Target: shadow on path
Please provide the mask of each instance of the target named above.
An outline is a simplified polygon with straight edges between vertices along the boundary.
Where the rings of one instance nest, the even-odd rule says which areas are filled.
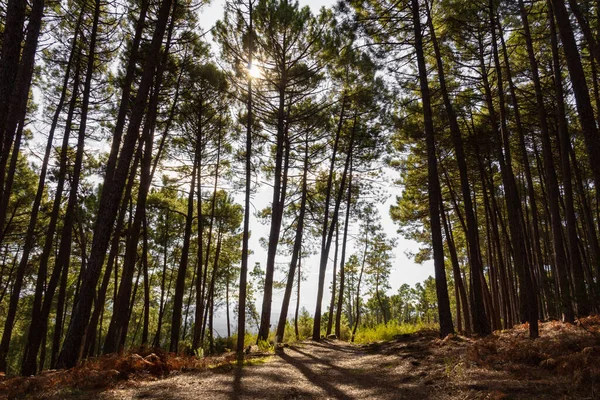
[[[280,358],[285,361],[289,364],[297,369],[312,383],[318,386],[330,395],[334,396],[339,399],[346,399],[351,398],[342,391],[330,384],[321,380],[315,371],[311,369],[308,365],[293,357],[289,355],[282,352],[279,355]]]

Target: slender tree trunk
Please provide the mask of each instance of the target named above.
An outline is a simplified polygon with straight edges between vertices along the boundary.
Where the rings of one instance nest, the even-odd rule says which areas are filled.
[[[9,0],[6,5],[6,10],[2,40],[2,50],[0,60],[0,153],[2,153],[2,148],[6,133],[5,129],[11,98],[14,88],[20,60],[22,43],[25,31],[23,26],[25,21],[27,3],[21,0]]]
[[[468,299],[463,281],[461,275],[459,263],[452,233],[444,208],[442,199],[440,199],[440,213],[446,237],[448,248],[450,255],[456,290],[457,304],[457,314],[459,314],[459,310],[461,305],[464,312],[465,330],[467,335],[471,334],[471,322],[469,316],[469,312]],[[461,331],[460,315],[457,315],[458,330]]]
[[[294,244],[287,280],[284,296],[282,303],[280,315],[276,333],[276,337],[279,341],[283,340],[288,311],[293,287],[294,279],[296,272],[296,265],[301,256],[301,251],[304,229],[304,225],[307,197],[307,180],[309,165],[308,133],[307,131],[305,139],[304,163],[302,179],[302,190],[299,213],[296,228]]]
[[[273,191],[271,213],[271,223],[269,235],[264,289],[260,325],[257,337],[257,341],[264,341],[268,340],[271,323],[271,312],[275,266],[275,261],[283,216],[283,212],[286,194],[285,186],[287,185],[287,169],[284,164],[288,165],[289,143],[287,137],[286,107],[285,100],[285,93],[287,82],[286,70],[287,66],[285,54],[281,62],[281,81],[278,82],[279,90],[277,121],[276,149],[274,175]]]
[[[149,0],[141,0],[139,15],[138,19],[136,23],[134,36],[132,42],[125,74],[123,81],[121,97],[119,103],[119,108],[114,130],[109,157],[107,161],[105,178],[113,178],[117,164],[122,138],[129,109],[132,93],[132,85],[136,76],[136,71],[138,67],[138,60],[141,40],[146,22],[147,13],[149,6]],[[157,51],[151,54],[157,54],[160,52]]]
[[[352,202],[352,181],[353,175],[352,162],[350,165],[348,189],[346,201],[346,214],[345,218],[342,245],[340,268],[340,279],[339,292],[337,301],[335,334],[338,339],[341,339],[341,318],[343,305],[345,285],[345,263],[346,247],[348,238],[349,220]]]
[[[461,133],[457,118],[451,101],[448,92],[445,79],[444,67],[428,5],[426,5],[428,23],[436,58],[438,76],[446,113],[448,117],[451,135],[455,151],[455,155],[458,165],[467,226],[466,232],[468,245],[468,252],[472,283],[471,289],[472,293],[471,315],[474,333],[486,335],[492,332],[483,304],[483,287],[485,283],[483,276],[483,267],[481,263],[478,235],[478,228],[475,219],[468,176],[466,160]]]
[[[56,258],[55,269],[68,271],[72,244],[72,234],[76,212],[76,206],[78,199],[79,184],[83,167],[84,148],[91,89],[93,77],[98,28],[101,9],[100,0],[96,0],[94,7],[93,21],[87,58],[87,65],[82,100],[81,113],[78,134],[77,147],[73,169],[73,174],[63,226],[58,254]],[[21,371],[24,376],[36,373],[36,358],[42,338],[46,336],[46,326],[32,328],[29,351],[25,351]],[[41,315],[42,297],[41,292],[44,285],[46,270],[41,263],[40,268],[40,274],[43,274],[43,280],[38,280],[34,301],[32,322],[43,319],[42,323],[46,325],[48,319]],[[49,292],[46,296],[51,296],[54,292]],[[83,271],[86,264],[82,264]]]
[[[0,137],[2,141],[0,156],[0,188],[2,192],[0,203],[0,227],[4,227],[15,171],[15,166],[12,162],[7,172],[6,166],[11,156],[11,147],[13,159],[19,154],[19,143],[25,121],[31,83],[34,70],[35,59],[41,28],[44,6],[44,0],[32,0],[27,27],[27,33],[24,46],[21,53],[21,58],[16,72],[6,71],[6,75],[0,77],[0,79],[8,79],[2,83],[11,85],[8,80],[14,78],[13,89],[7,91],[8,104],[5,124],[0,125]],[[16,60],[14,51],[21,52],[21,39],[14,44],[17,50],[10,44],[3,42],[7,47],[6,57],[2,56],[7,63],[0,67],[11,68],[11,64]],[[21,18],[22,6],[15,6],[14,13],[16,25],[14,30],[19,30],[23,23]],[[0,370],[6,370],[4,351],[4,345],[0,344]],[[9,40],[18,39],[22,34],[12,30],[11,26],[9,36],[4,38]],[[0,110],[0,119],[4,117]]]
[[[156,333],[153,342],[153,347],[160,347],[160,342],[163,318],[166,299],[165,298],[166,275],[167,271],[168,252],[169,234],[169,211],[167,208],[165,216],[165,226],[163,248],[164,246],[163,259],[163,268],[161,282],[161,293],[159,307],[159,312]]]
[[[551,39],[553,52],[553,63],[557,108],[558,127],[561,158],[561,168],[563,180],[563,190],[565,197],[565,210],[567,229],[567,241],[569,252],[569,262],[562,263],[557,254],[556,259],[560,289],[562,310],[565,320],[573,323],[573,311],[571,307],[571,298],[568,285],[568,266],[570,265],[572,273],[575,300],[578,315],[587,315],[590,311],[585,285],[582,262],[578,247],[577,223],[574,209],[569,156],[570,141],[568,132],[562,86],[562,81],[554,20],[550,6],[549,9],[549,18]],[[557,174],[553,171],[546,171],[550,198],[551,217],[555,214],[557,221],[552,220],[553,232],[558,229],[562,235],[562,224],[558,200],[559,192]],[[537,66],[527,24],[525,33],[534,79],[538,109],[542,109],[543,99],[542,90],[537,71]],[[553,167],[550,135],[546,123],[542,127],[542,136],[544,155],[544,161],[548,164],[547,169]],[[521,13],[525,22],[526,17],[524,8],[523,4]],[[563,241],[560,241],[560,250],[564,253]],[[557,246],[555,237],[555,246]]]
[[[187,333],[188,324],[189,318],[189,312],[191,304],[192,299],[194,294],[195,283],[199,277],[197,277],[196,272],[198,269],[197,264],[192,271],[192,277],[189,292],[188,298],[186,303],[184,316],[183,323],[184,328],[181,336],[182,340],[185,340]],[[196,259],[196,264],[200,262],[200,260]]]
[[[162,59],[157,68],[153,92],[150,97],[145,124],[139,146],[144,146],[144,152],[140,174],[140,182],[133,223],[129,228],[129,234],[126,246],[126,250],[117,300],[114,305],[114,310],[104,344],[104,353],[106,354],[118,351],[125,343],[129,321],[127,317],[131,311],[128,307],[130,302],[131,290],[131,281],[134,271],[137,257],[140,232],[145,215],[146,203],[151,183],[151,173],[154,133],[157,115],[157,111],[163,75],[166,68],[173,30],[175,22],[175,9],[168,28],[165,48],[162,54]]]
[[[438,173],[435,143],[435,134],[426,66],[423,48],[421,21],[418,0],[411,0],[411,4],[416,51],[419,74],[419,79],[423,108],[423,116],[425,128],[425,136],[427,149],[428,169],[428,189],[429,211],[434,259],[434,266],[440,325],[440,333],[442,337],[454,332],[444,264],[443,247],[439,210],[440,187]]]
[[[556,19],[556,24],[562,42],[576,105],[583,135],[585,140],[586,148],[595,184],[596,193],[596,197],[600,199],[600,163],[597,162],[597,158],[600,153],[600,138],[594,117],[594,111],[592,106],[585,74],[582,64],[576,41],[564,0],[549,0],[553,12]]]
[[[175,0],[163,0],[160,5],[154,34],[144,64],[142,75],[136,96],[133,102],[128,128],[123,144],[114,176],[106,175],[105,181],[100,199],[91,252],[89,265],[82,280],[82,289],[78,297],[59,359],[58,366],[63,367],[73,367],[77,363],[84,334],[89,322],[95,289],[105,257],[118,207],[118,201],[123,193],[128,172],[138,138],[139,131],[155,69],[158,62],[156,55],[160,50],[172,4]]]
[[[33,247],[34,236],[39,210],[44,192],[46,176],[50,157],[53,147],[54,135],[63,106],[66,99],[71,70],[75,61],[77,51],[77,38],[83,14],[83,9],[79,15],[78,21],[76,26],[70,53],[69,60],[66,67],[61,94],[51,124],[39,178],[37,190],[32,209],[21,261],[19,268],[25,268],[28,262],[30,253]],[[45,329],[39,329],[37,322],[40,318],[41,299],[43,290],[46,285],[46,263],[40,263],[37,280],[34,301],[32,308],[32,317],[25,350],[24,361],[28,358],[29,353],[33,350],[32,345],[36,343],[35,335],[41,336],[45,337]],[[22,366],[22,370],[27,369],[26,375],[35,373],[33,365],[29,365],[28,369]],[[29,356],[29,362],[34,363],[37,356],[37,350],[35,355]],[[53,238],[53,230],[52,234],[46,239],[52,242]],[[79,68],[76,68],[78,74]]]
[[[197,160],[194,158],[190,184],[190,188],[188,198],[187,211],[182,250],[176,281],[176,285],[173,303],[173,312],[171,328],[170,345],[170,351],[177,353],[178,349],[181,324],[181,318],[183,302],[183,297],[185,289],[185,280],[187,269],[191,236],[194,206],[194,190],[195,186],[197,169],[196,170]]]
[[[297,283],[297,293],[296,306],[294,320],[294,325],[296,340],[300,340],[300,336],[299,332],[298,321],[300,305],[300,297],[301,275],[301,263],[302,257],[301,254],[298,260],[298,268]]]
[[[332,289],[330,302],[329,309],[329,313],[326,333],[326,337],[330,335],[332,330],[334,315],[334,309],[336,296],[337,282],[337,268],[338,260],[339,238],[339,224],[336,224],[335,231],[336,229],[335,238],[335,243],[333,272]]]
[[[513,82],[508,53],[505,43],[503,29],[498,21],[499,34],[503,55],[513,108],[516,130],[519,137],[519,142],[521,157],[527,183],[527,190],[532,218],[532,226],[533,236],[531,239],[532,244],[531,249],[531,258],[532,270],[535,276],[537,272],[541,271],[543,267],[543,261],[541,253],[539,226],[538,210],[531,170],[525,142],[525,135],[523,126],[521,120],[521,116],[519,104],[516,93],[517,91]],[[549,294],[549,289],[544,280],[541,273],[539,283],[546,298]],[[529,237],[525,233],[526,240]],[[529,31],[527,26],[527,32]]]
[[[148,268],[148,254],[149,250],[148,241],[147,218],[144,214],[143,229],[143,240],[142,257],[142,261],[144,276],[144,318],[141,342],[141,346],[147,346],[148,344],[150,313],[150,280]]]
[[[591,53],[596,62],[600,63],[600,42],[596,38],[593,33],[589,23],[586,17],[578,4],[578,2],[574,0],[568,0],[569,5],[571,13],[574,15],[580,27],[586,42]]]
[[[500,108],[499,124],[494,108],[487,76],[483,74],[483,80],[491,121],[493,126],[502,142],[498,141],[495,148],[500,165],[502,180],[506,194],[505,198],[510,234],[510,243],[513,250],[513,257],[519,280],[522,295],[519,302],[522,318],[529,322],[530,338],[538,337],[538,321],[537,298],[527,258],[527,250],[524,244],[524,231],[521,204],[512,167],[509,140],[509,134],[506,122],[506,111],[502,76],[498,54],[497,46],[495,16],[495,8],[491,0],[489,6],[489,13],[491,26],[493,55],[498,84],[497,88]],[[480,63],[482,62],[481,45],[480,40]],[[482,73],[485,69],[484,64],[481,64]]]
[[[229,266],[228,269],[226,277],[226,311],[227,333],[227,338],[231,338],[231,332],[230,313],[230,294],[229,296],[230,288],[230,275]]]
[[[207,305],[211,305],[206,310],[202,331],[202,336],[204,336],[205,326],[206,328],[206,322],[209,322],[209,341],[210,351],[212,355],[214,352],[213,327],[212,329],[212,316],[214,304],[215,284],[218,271],[219,259],[221,250],[222,240],[222,234],[219,228],[217,235],[217,245],[215,251],[212,270],[211,279],[207,300]],[[210,322],[208,316],[210,310],[211,315]]]
[[[321,252],[319,268],[319,281],[317,291],[317,300],[314,318],[313,331],[312,340],[320,340],[321,311],[324,288],[325,275],[334,229],[338,222],[338,218],[339,210],[345,190],[346,179],[348,175],[349,167],[352,161],[352,154],[354,150],[354,143],[357,126],[358,111],[355,111],[350,136],[350,140],[348,146],[344,168],[341,179],[334,206],[334,210],[328,231],[324,251]]]
[[[252,81],[249,77],[247,92],[247,110],[246,133],[245,164],[245,186],[244,217],[241,262],[238,304],[237,357],[238,366],[243,365],[244,353],[245,328],[246,318],[246,303],[247,285],[249,242],[250,197],[251,193],[251,162],[253,113],[252,108]],[[248,0],[249,29],[248,60],[248,68],[252,66],[253,48],[252,34],[253,30],[253,16],[252,14],[253,4],[252,0]]]
[[[204,224],[204,220],[202,210],[202,176],[201,172],[202,168],[202,156],[198,157],[198,165],[197,167],[199,171],[197,181],[197,212],[198,218],[197,225],[198,229],[197,252],[197,263],[196,298],[196,304],[192,348],[197,350],[201,345],[201,333],[202,319],[204,307],[204,285],[203,270],[206,276],[206,268],[203,267]],[[202,134],[198,133],[197,144],[196,151],[201,155],[202,148],[201,141]],[[199,125],[199,130],[201,129],[201,125]]]
[[[356,315],[352,332],[351,338],[351,342],[354,342],[357,330],[360,320],[360,305],[361,301],[360,294],[360,290],[366,262],[369,246],[369,239],[368,235],[370,226],[369,225],[370,220],[367,220],[367,225],[365,228],[365,243],[359,276],[357,284],[355,302],[356,311]]]
[[[3,138],[3,146],[0,155],[0,189],[3,190],[0,203],[0,227],[4,226],[12,184],[15,173],[15,168],[12,163],[5,183],[6,166],[10,156],[13,141],[17,130],[12,156],[15,161],[18,156],[22,131],[25,118],[30,85],[33,73],[35,55],[39,37],[44,6],[44,0],[33,0],[27,28],[27,36],[20,63],[16,73],[10,71],[0,70],[1,74],[5,73],[9,76],[2,76],[2,85],[8,84],[7,80],[11,77],[15,78],[14,89],[10,92],[6,120],[6,125],[0,126],[0,138]],[[0,371],[6,371],[7,365],[7,357],[15,318],[26,266],[26,262],[19,264],[12,290],[4,329],[0,343]],[[0,67],[8,68],[9,61],[15,61],[12,44],[2,43],[9,46],[3,53]],[[15,17],[17,23],[21,22],[21,6],[15,5],[9,8],[11,17]],[[4,38],[9,40],[17,39],[18,33],[9,28],[9,33]],[[22,260],[27,258],[25,246]],[[17,46],[20,51],[20,39]],[[18,25],[14,29],[19,30]]]
[[[112,239],[108,259],[103,278],[96,300],[94,304],[94,308],[86,334],[86,340],[84,346],[84,354],[88,355],[92,355],[94,351],[94,344],[96,341],[96,332],[100,316],[103,312],[105,305],[106,297],[113,269],[115,270],[115,288],[117,280],[116,277],[118,253],[121,235],[124,229],[127,209],[127,205],[130,201],[136,174],[138,166],[142,156],[143,147],[138,147],[132,168],[131,168],[122,201]],[[98,341],[100,344],[100,338],[98,335]]]

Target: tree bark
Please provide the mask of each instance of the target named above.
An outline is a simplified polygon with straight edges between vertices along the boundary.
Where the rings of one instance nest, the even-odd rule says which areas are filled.
[[[478,234],[478,230],[473,209],[473,205],[468,177],[466,158],[460,129],[454,108],[447,89],[443,62],[428,5],[426,3],[427,18],[437,66],[438,78],[446,112],[448,117],[450,130],[456,158],[458,165],[462,195],[464,206],[467,226],[466,233],[468,245],[468,253],[472,283],[471,289],[472,293],[471,316],[474,333],[486,335],[491,333],[491,327],[483,305],[483,284],[485,284],[483,277],[483,267],[481,263]]]
[[[95,226],[89,265],[82,280],[82,289],[78,297],[59,359],[58,366],[67,368],[75,366],[78,360],[83,337],[88,324],[96,285],[105,257],[118,207],[118,201],[123,193],[125,182],[138,138],[138,134],[147,100],[148,95],[158,61],[156,56],[159,52],[161,46],[172,4],[175,0],[163,0],[159,9],[156,26],[144,65],[143,72],[135,99],[133,103],[127,131],[123,144],[114,176],[106,175],[102,193],[99,202],[97,218]]]
[[[428,81],[423,46],[421,19],[418,0],[411,0],[411,7],[415,40],[415,45],[419,75],[419,79],[423,110],[423,115],[428,165],[428,190],[430,225],[434,258],[434,266],[436,285],[436,292],[438,300],[438,311],[440,323],[440,336],[444,337],[454,332],[444,264],[443,245],[441,230],[439,201],[440,195],[440,188],[437,164],[435,140],[435,135],[431,105],[431,98]]]
[[[252,110],[252,81],[249,77],[247,92],[247,109],[245,159],[245,188],[244,215],[240,277],[238,303],[237,355],[237,365],[242,367],[244,358],[245,325],[246,321],[246,304],[247,286],[249,239],[250,200],[251,190],[251,172],[252,126],[253,119]],[[248,0],[249,31],[248,56],[248,69],[252,65],[253,49],[252,33],[253,31],[253,4],[252,0]]]
[[[307,197],[307,179],[309,166],[308,151],[308,133],[307,131],[304,146],[304,162],[302,180],[302,190],[299,213],[296,228],[294,244],[288,274],[279,320],[276,333],[276,337],[279,342],[283,340],[288,311],[294,282],[294,278],[296,274],[296,268],[298,261],[301,256],[301,252],[304,229],[304,225]]]

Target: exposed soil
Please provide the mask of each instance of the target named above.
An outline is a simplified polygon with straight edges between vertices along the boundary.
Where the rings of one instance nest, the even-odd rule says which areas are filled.
[[[478,350],[471,340],[456,337],[444,342],[429,334],[404,336],[392,342],[362,346],[354,345],[341,341],[305,342],[283,349],[260,365],[247,366],[241,369],[231,366],[222,367],[201,373],[182,373],[154,382],[139,382],[133,386],[114,389],[104,394],[102,398],[108,400],[135,399],[334,399],[525,399],[600,398],[599,381],[574,382],[573,377],[537,365],[515,364],[508,361],[491,366],[483,355],[485,346]]]
[[[31,389],[14,391],[15,395],[3,393],[0,383],[0,398],[73,399],[96,399],[111,400],[136,399],[443,399],[600,399],[600,317],[590,317],[576,326],[553,322],[542,324],[541,338],[532,341],[527,338],[527,326],[522,326],[481,339],[473,339],[460,336],[450,336],[443,340],[437,338],[435,332],[424,332],[399,337],[392,341],[359,346],[336,340],[318,342],[306,341],[280,349],[273,355],[251,357],[251,364],[238,369],[233,362],[233,354],[222,357],[220,362],[197,367],[193,372],[172,371],[165,378],[147,371],[158,364],[158,355],[143,357],[136,354],[128,356],[122,363],[131,371],[134,364],[145,373],[123,376],[124,367],[118,367],[106,385],[93,389],[80,383],[69,386],[65,383],[50,385],[43,383],[44,377],[20,378],[13,383],[5,382],[4,388],[13,389],[29,385]],[[77,372],[88,385],[103,369],[96,369],[93,376],[87,366]],[[182,362],[180,358],[175,358],[164,365]]]

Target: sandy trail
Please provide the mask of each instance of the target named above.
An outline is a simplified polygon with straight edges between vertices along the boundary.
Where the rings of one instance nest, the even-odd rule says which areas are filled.
[[[519,379],[505,371],[495,371],[472,365],[466,368],[454,358],[457,352],[464,353],[465,349],[461,345],[445,346],[432,346],[431,338],[412,338],[383,345],[359,346],[340,341],[304,342],[284,349],[261,364],[248,366],[241,369],[231,366],[227,366],[204,372],[174,374],[165,379],[152,382],[139,382],[105,392],[101,395],[104,400],[138,399],[162,399],[166,400],[193,399],[285,399],[493,399],[570,398],[557,381],[536,377]]]

